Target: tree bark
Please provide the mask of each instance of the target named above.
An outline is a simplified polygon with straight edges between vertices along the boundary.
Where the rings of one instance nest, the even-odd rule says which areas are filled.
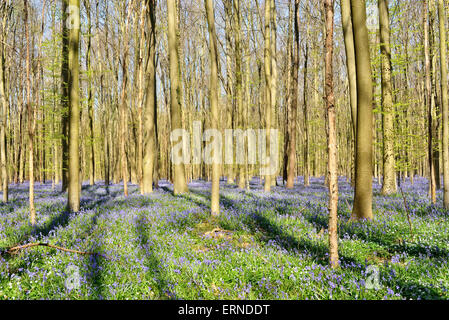
[[[80,23],[80,9],[79,0],[69,0],[70,12],[69,18],[71,27],[69,31],[69,81],[68,85],[69,91],[69,144],[68,171],[69,175],[68,192],[68,209],[73,212],[79,212],[80,208],[80,174],[79,151],[79,128],[80,124],[79,79],[79,45]]]
[[[169,69],[171,86],[170,87],[170,104],[171,126],[171,130],[178,130],[182,129],[180,95],[181,93],[179,67],[179,58],[177,50],[179,46],[177,34],[177,13],[175,1],[171,0],[167,0],[168,32]],[[174,165],[174,194],[176,195],[188,192],[188,189],[185,177],[185,164],[182,162]],[[184,153],[181,157],[184,158]]]
[[[156,134],[157,126],[157,104],[156,81],[156,10],[157,0],[147,0],[147,20],[149,21],[148,40],[149,55],[148,58],[146,74],[147,81],[146,94],[144,132],[144,148],[143,171],[142,189],[144,194],[147,194],[153,192],[153,175],[157,158]]]
[[[328,149],[329,159],[328,166],[329,188],[329,254],[330,264],[333,269],[339,266],[338,243],[337,223],[338,193],[338,171],[337,148],[336,116],[333,77],[333,39],[334,17],[334,0],[325,0],[326,43],[325,68],[325,80],[326,102],[328,125]]]
[[[209,47],[211,67],[210,82],[210,97],[211,119],[211,129],[218,130],[219,126],[218,101],[218,64],[217,41],[215,27],[215,14],[212,0],[205,0],[205,3],[209,34]],[[212,215],[218,215],[220,211],[219,202],[219,187],[220,173],[221,151],[216,147],[214,151],[220,153],[218,157],[214,153],[212,167],[212,179],[211,202],[211,211]]]
[[[373,172],[372,168],[373,150],[373,118],[372,103],[373,97],[371,68],[368,32],[366,24],[366,8],[364,0],[351,0],[351,11],[353,28],[356,62],[357,94],[357,127],[356,150],[356,175],[354,205],[352,215],[352,219],[372,219],[372,176]]]
[[[382,195],[388,195],[397,192],[396,180],[394,146],[395,142],[394,121],[394,109],[392,93],[391,72],[391,60],[390,37],[390,28],[388,6],[388,0],[378,0],[380,32],[381,68],[381,75],[382,79],[381,83],[382,93],[382,113],[383,135],[383,178]]]
[[[443,160],[443,182],[444,186],[443,201],[445,209],[449,209],[449,122],[449,112],[448,89],[447,79],[448,79],[447,55],[446,32],[445,20],[447,20],[445,8],[444,0],[438,0],[438,15],[439,21],[440,43],[440,54],[441,92],[442,114],[443,134],[442,138]]]

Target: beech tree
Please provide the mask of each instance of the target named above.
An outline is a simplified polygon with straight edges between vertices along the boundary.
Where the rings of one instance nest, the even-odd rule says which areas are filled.
[[[70,28],[69,29],[69,50],[68,54],[69,76],[68,86],[69,96],[69,131],[68,142],[69,146],[68,167],[68,208],[73,212],[78,212],[80,209],[80,182],[79,145],[80,110],[79,68],[79,45],[80,23],[80,5],[79,0],[69,0],[69,16],[68,16]]]
[[[366,6],[364,0],[351,0],[351,11],[356,61],[357,97],[357,124],[355,178],[355,186],[354,205],[352,214],[352,218],[357,219],[373,219],[372,206],[372,178],[373,172],[372,168],[373,152],[373,117],[372,104],[373,98],[372,79],[368,33],[366,22]]]

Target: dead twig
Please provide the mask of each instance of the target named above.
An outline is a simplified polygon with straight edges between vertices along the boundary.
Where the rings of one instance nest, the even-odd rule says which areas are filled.
[[[108,260],[112,260],[111,258],[107,256],[100,253],[92,252],[87,252],[69,249],[47,243],[29,243],[27,244],[18,246],[10,248],[3,252],[0,252],[0,256],[4,253],[6,253],[12,255],[16,254],[20,251],[28,248],[40,246],[53,248],[61,251],[73,253],[83,255],[95,255],[100,256]]]

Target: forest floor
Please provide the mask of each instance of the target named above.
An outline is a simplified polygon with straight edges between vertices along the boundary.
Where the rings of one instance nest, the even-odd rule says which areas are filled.
[[[304,188],[301,178],[294,190],[274,186],[272,193],[266,194],[258,181],[252,181],[251,190],[242,191],[221,182],[221,215],[217,219],[209,216],[210,183],[198,181],[189,184],[191,193],[173,197],[171,184],[165,183],[150,196],[141,196],[136,186],[130,186],[129,198],[123,197],[123,186],[83,185],[81,211],[77,215],[65,212],[66,194],[51,190],[51,184],[36,184],[37,227],[29,225],[28,185],[11,185],[9,204],[0,204],[0,260],[0,299],[449,299],[449,214],[442,207],[442,193],[438,192],[438,205],[432,207],[428,201],[426,179],[416,178],[413,186],[408,182],[402,184],[413,228],[412,236],[401,192],[388,198],[381,196],[379,184],[374,185],[374,222],[349,222],[353,191],[345,179],[340,179],[339,224],[339,246],[341,269],[329,269],[327,254],[327,192],[322,179],[312,179],[310,187]],[[102,255],[81,255],[46,247],[27,248],[14,255],[5,254],[5,249],[30,242],[42,242],[82,251],[96,252]],[[79,267],[79,288],[68,289],[65,283],[69,265]],[[375,266],[379,272],[379,287],[372,289],[365,284],[376,284],[376,271],[367,266]]]

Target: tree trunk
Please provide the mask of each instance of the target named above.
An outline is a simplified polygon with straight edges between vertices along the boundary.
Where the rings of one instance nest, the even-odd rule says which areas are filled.
[[[28,19],[28,1],[24,0],[24,19],[26,38],[26,63],[27,85],[27,102],[28,120],[29,158],[29,195],[30,217],[31,224],[34,226],[36,223],[36,215],[34,203],[34,156],[33,151],[34,147],[33,143],[34,137],[34,107],[32,103],[31,94],[31,76],[30,37]]]
[[[443,160],[443,181],[444,189],[443,200],[445,209],[449,209],[449,122],[449,112],[448,89],[447,78],[448,80],[447,59],[446,27],[445,22],[447,19],[445,12],[445,7],[444,0],[438,0],[438,15],[439,21],[440,43],[440,53],[441,91],[442,113],[443,134],[442,138]]]
[[[265,23],[264,32],[265,42],[264,55],[265,77],[265,94],[266,130],[267,134],[266,141],[266,152],[268,155],[269,162],[267,166],[271,163],[270,144],[270,136],[271,122],[272,92],[272,73],[271,46],[271,30],[270,26],[271,22],[271,0],[265,0]],[[265,174],[264,191],[267,192],[271,191],[271,174]]]
[[[424,46],[425,68],[425,104],[427,108],[428,118],[428,145],[429,167],[429,193],[432,203],[435,204],[436,202],[436,196],[435,173],[434,161],[433,156],[434,153],[433,148],[434,134],[433,125],[434,121],[433,116],[433,110],[431,100],[432,91],[431,76],[431,63],[430,59],[429,38],[429,23],[428,0],[424,0],[423,12],[424,20],[423,18],[424,30]]]
[[[69,152],[68,140],[69,116],[69,93],[68,89],[69,75],[69,63],[68,59],[69,55],[69,30],[66,22],[68,18],[67,12],[68,4],[68,0],[62,0],[62,15],[64,23],[62,23],[62,54],[61,77],[61,119],[62,123],[61,128],[62,160],[62,192],[66,191],[68,187],[68,164],[69,160],[68,156]]]
[[[156,0],[147,0],[147,19],[149,22],[148,41],[149,53],[146,74],[147,81],[144,130],[144,148],[143,171],[142,189],[144,194],[147,194],[153,192],[153,176],[155,164],[157,160],[156,132],[157,114],[156,72]]]
[[[291,95],[291,103],[290,108],[291,112],[289,122],[289,127],[290,131],[288,137],[288,147],[287,170],[287,180],[286,189],[293,189],[294,185],[296,162],[296,153],[297,119],[298,93],[298,79],[299,57],[299,0],[295,0],[294,26],[294,30],[293,61],[292,66],[290,71],[292,75]]]
[[[390,30],[388,6],[388,0],[378,0],[380,32],[380,39],[381,59],[382,63],[381,72],[382,79],[381,83],[382,93],[382,113],[383,135],[383,178],[382,195],[388,195],[397,192],[396,185],[395,158],[394,151],[395,138],[394,125],[394,110],[392,93],[391,74],[391,60],[390,37]]]
[[[325,80],[326,102],[328,125],[328,148],[329,160],[328,165],[329,187],[329,254],[330,264],[333,269],[339,267],[338,244],[337,222],[338,194],[338,171],[337,148],[336,116],[335,107],[333,76],[333,39],[334,17],[334,5],[333,0],[325,0],[326,42],[325,69]]]
[[[177,48],[179,47],[177,33],[178,26],[177,25],[177,13],[175,1],[171,0],[167,0],[168,33],[168,43],[170,74],[170,80],[171,84],[170,89],[170,98],[171,128],[172,132],[175,130],[182,130],[180,95],[181,93],[179,67],[179,58]],[[183,161],[174,165],[174,194],[176,195],[188,192],[188,188],[186,183],[184,165]],[[184,154],[181,156],[176,154],[179,158],[184,158]],[[176,143],[176,140],[171,142]],[[183,150],[184,153],[187,150]]]
[[[1,169],[1,182],[3,194],[3,202],[8,202],[8,182],[9,182],[7,166],[7,143],[6,138],[7,122],[7,118],[9,106],[8,101],[6,96],[5,77],[5,69],[4,46],[4,42],[6,42],[6,22],[7,17],[6,12],[2,12],[2,19],[1,24],[2,33],[0,36],[0,147]]]
[[[356,175],[354,205],[352,215],[352,219],[372,219],[372,176],[373,172],[372,168],[373,150],[373,116],[372,105],[373,95],[370,56],[368,33],[366,22],[366,8],[364,0],[351,0],[351,11],[353,28],[356,62],[357,94],[357,127],[356,150]]]
[[[205,5],[206,9],[209,33],[209,47],[211,67],[210,82],[210,95],[211,129],[218,130],[219,126],[218,101],[218,64],[217,41],[215,27],[215,14],[212,0],[205,0]],[[220,211],[219,202],[219,191],[220,169],[220,164],[222,156],[221,153],[221,147],[219,150],[217,141],[214,141],[215,145],[214,151],[219,153],[219,155],[213,154],[212,173],[211,207],[211,215],[218,215]]]
[[[79,85],[79,45],[80,21],[79,0],[69,0],[70,10],[68,19],[70,19],[69,42],[69,82],[68,86],[69,90],[69,142],[68,171],[69,175],[68,192],[68,209],[73,212],[78,212],[80,209],[80,175],[79,152],[79,134],[80,118]]]

